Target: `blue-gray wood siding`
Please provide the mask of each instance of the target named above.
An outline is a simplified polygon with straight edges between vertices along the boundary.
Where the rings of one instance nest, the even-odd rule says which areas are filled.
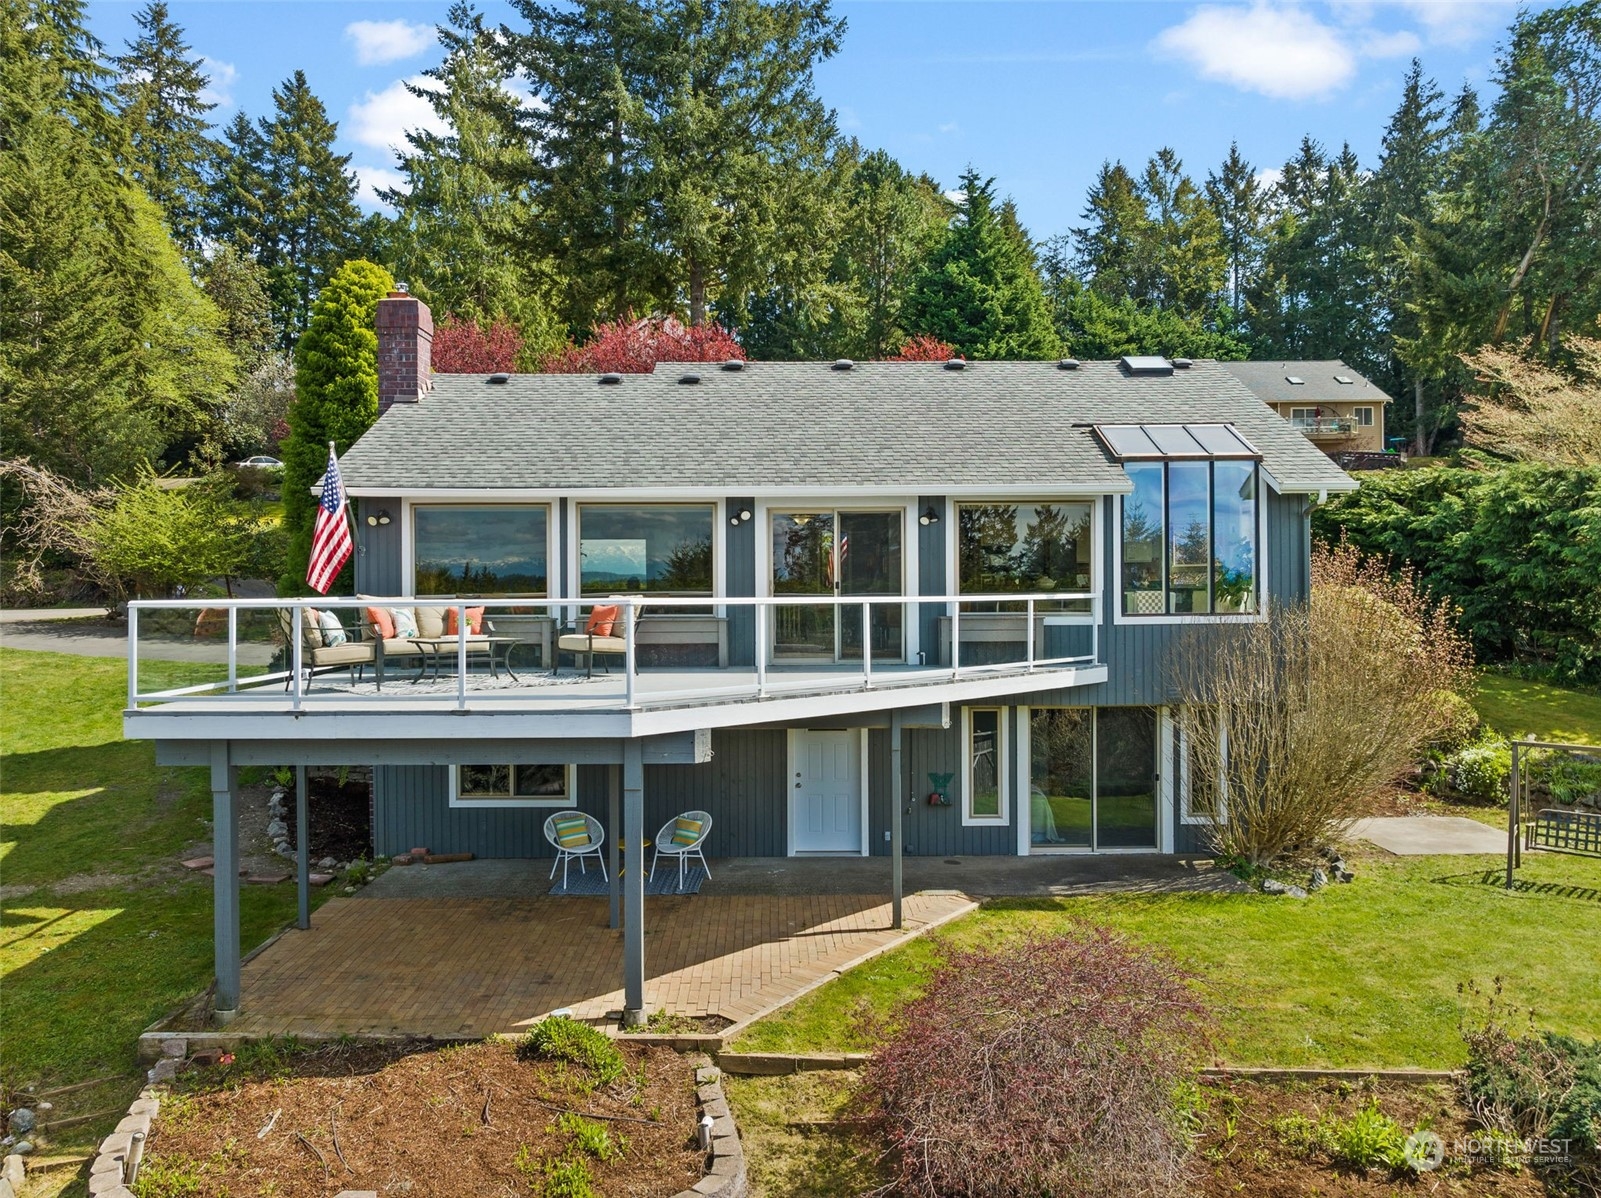
[[[357,550],[355,558],[356,594],[379,596],[398,596],[409,591],[409,580],[402,580],[402,536],[403,508],[399,499],[361,498],[356,501]],[[366,525],[366,515],[386,511],[391,515],[388,525]]]
[[[725,591],[730,597],[754,597],[756,593],[756,551],[757,521],[753,519],[736,524],[726,524]],[[753,667],[755,659],[755,609],[747,605],[732,605],[727,608],[727,627],[729,662],[731,666]],[[731,518],[743,510],[755,511],[754,499],[750,497],[736,497],[728,500],[725,515]]]
[[[923,496],[918,499],[916,511],[920,514],[931,508],[940,520],[928,525],[916,524],[915,531],[918,541],[919,576],[917,580],[917,593],[923,595],[943,595],[949,593],[946,565],[946,551],[951,505],[942,496]],[[938,619],[947,612],[943,604],[924,604],[918,606],[919,640],[925,661],[934,662],[938,655]]]

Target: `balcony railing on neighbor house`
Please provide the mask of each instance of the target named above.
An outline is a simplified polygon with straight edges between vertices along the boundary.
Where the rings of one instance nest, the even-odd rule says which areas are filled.
[[[1090,591],[1023,595],[697,597],[632,595],[559,599],[364,598],[141,600],[128,603],[128,705],[246,701],[294,711],[424,701],[466,709],[471,703],[630,709],[904,687],[990,676],[1100,665],[1101,599]],[[403,608],[438,621],[409,637],[379,640],[367,619],[367,608]],[[559,639],[582,634],[590,611],[600,605],[619,609],[611,637],[597,639],[595,658],[586,663]],[[828,638],[809,655],[787,644],[774,659],[775,629],[793,629],[797,610],[815,613],[809,627]],[[907,626],[925,621],[939,627],[938,642],[909,659],[904,651]],[[737,612],[753,664],[728,667],[729,621]],[[719,663],[680,664],[686,646]],[[537,670],[526,659],[540,649]],[[1005,660],[972,660],[1001,652]],[[670,660],[642,663],[650,654]]]
[[[1294,427],[1311,437],[1338,435],[1349,435],[1355,432],[1359,427],[1354,418],[1348,417],[1292,417],[1291,422]]]

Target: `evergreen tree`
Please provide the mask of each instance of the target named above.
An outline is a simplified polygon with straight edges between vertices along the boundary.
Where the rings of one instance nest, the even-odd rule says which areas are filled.
[[[303,71],[297,71],[273,94],[274,116],[261,122],[263,160],[260,172],[264,182],[261,228],[256,257],[268,271],[275,319],[284,347],[290,347],[309,326],[312,305],[320,288],[356,242],[362,217],[355,203],[355,176],[347,170],[351,156],[333,153],[337,127],[310,88]]]
[[[288,413],[289,435],[281,445],[284,464],[284,524],[289,540],[285,574],[279,579],[279,594],[304,594],[317,501],[310,492],[326,470],[329,441],[341,455],[378,417],[376,305],[394,286],[388,271],[366,260],[355,260],[342,265],[323,286],[312,307],[309,325],[295,348],[296,394]]]
[[[225,130],[204,202],[204,224],[207,235],[213,240],[230,242],[244,252],[253,256],[261,251],[266,221],[267,167],[266,141],[256,124],[242,111],[236,113]]]
[[[205,114],[216,106],[200,98],[209,80],[183,38],[182,30],[169,20],[164,0],[152,0],[134,17],[142,33],[138,39],[127,44],[127,53],[114,60],[118,73],[115,91],[118,112],[126,127],[128,140],[125,168],[159,206],[178,244],[192,257],[198,252],[202,235],[203,171],[218,149],[207,133],[210,126]]]
[[[1038,274],[1000,218],[992,179],[985,180],[971,167],[961,177],[962,194],[957,217],[916,278],[901,311],[909,331],[938,337],[975,359],[1038,359],[1056,356],[1060,346]]]
[[[1082,218],[1088,223],[1072,232],[1077,273],[1096,293],[1114,299],[1124,297],[1139,300],[1146,298],[1148,271],[1141,254],[1148,240],[1149,217],[1136,180],[1120,162],[1103,164],[1091,188]]]
[[[1266,242],[1267,197],[1254,168],[1241,154],[1237,143],[1231,142],[1229,153],[1218,172],[1208,176],[1205,189],[1208,201],[1220,225],[1222,246],[1226,264],[1226,291],[1228,303],[1236,322],[1243,316],[1247,296],[1257,283]]]
[[[267,274],[262,267],[232,243],[224,242],[214,247],[200,267],[201,286],[222,315],[221,337],[235,357],[241,376],[252,372],[272,351],[277,337],[272,322]]]
[[[1149,161],[1138,191],[1148,210],[1141,255],[1148,278],[1146,300],[1194,319],[1213,311],[1222,296],[1227,265],[1220,220],[1189,176],[1183,172],[1182,164],[1173,150],[1164,147]]]

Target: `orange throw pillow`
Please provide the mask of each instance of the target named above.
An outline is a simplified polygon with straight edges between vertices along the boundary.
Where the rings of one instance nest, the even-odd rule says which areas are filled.
[[[620,605],[595,606],[591,612],[586,627],[586,634],[598,636],[611,636],[620,611]]]
[[[485,607],[466,608],[469,635],[478,635],[482,633],[483,616],[485,611]],[[446,609],[445,635],[455,637],[458,633],[458,608],[451,607]]]
[[[379,607],[369,607],[364,610],[369,623],[376,631],[381,639],[392,639],[396,637],[396,632],[393,620],[388,609]]]

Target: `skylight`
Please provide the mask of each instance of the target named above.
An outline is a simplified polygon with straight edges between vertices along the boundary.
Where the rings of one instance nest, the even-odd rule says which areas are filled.
[[[1351,377],[1346,375],[1334,375],[1335,382],[1341,385],[1353,385],[1355,380]]]
[[[1304,384],[1304,379],[1298,376],[1291,375],[1287,375],[1286,380],[1289,384],[1299,386]]]
[[[1146,356],[1125,356],[1121,358],[1121,365],[1130,375],[1172,375],[1174,366],[1166,357],[1148,355]]]
[[[1153,424],[1149,425],[1094,425],[1094,430],[1113,456],[1121,460],[1156,458],[1260,458],[1258,451],[1230,424]]]

